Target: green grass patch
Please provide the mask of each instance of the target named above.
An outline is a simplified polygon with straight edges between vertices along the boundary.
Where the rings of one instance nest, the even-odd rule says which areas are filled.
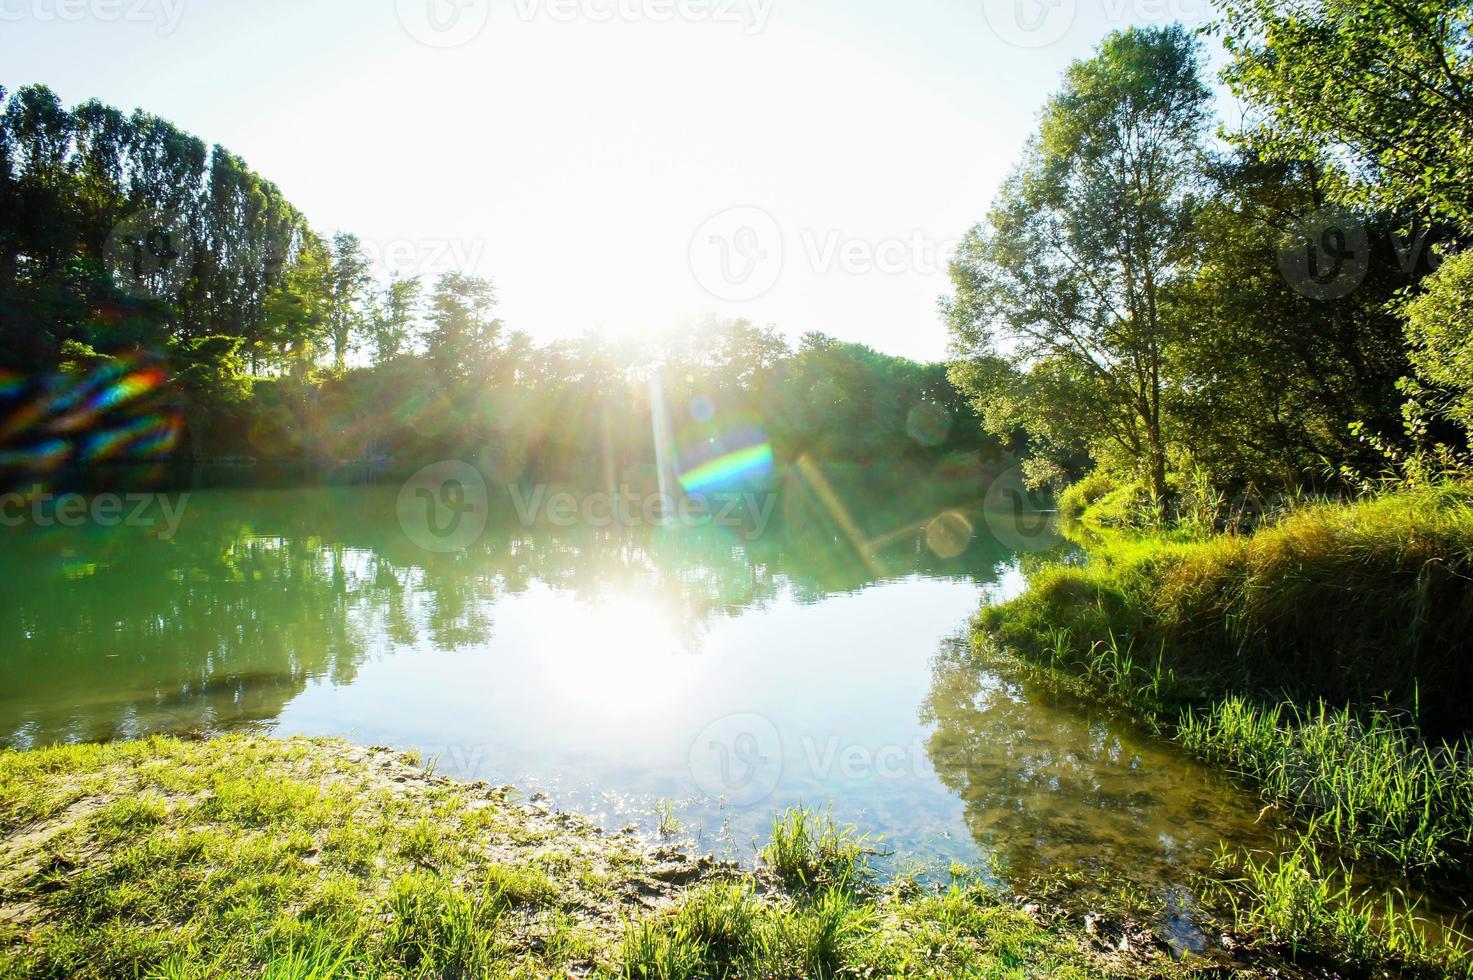
[[[1259,855],[1225,852],[1216,863],[1224,876],[1218,888],[1232,909],[1237,926],[1260,946],[1286,946],[1296,959],[1316,959],[1331,965],[1351,961],[1363,970],[1384,975],[1429,978],[1473,975],[1473,959],[1467,937],[1453,937],[1461,942],[1439,942],[1429,938],[1428,924],[1393,894],[1378,902],[1356,887],[1353,874],[1344,868],[1329,868],[1314,848],[1306,843],[1288,855]]]
[[[697,887],[665,916],[631,925],[621,950],[622,976],[647,980],[690,980],[727,977],[1015,977],[1173,976],[1187,972],[1163,956],[1137,960],[1128,966],[1088,949],[980,887],[953,887],[939,894],[914,896],[897,887],[866,895],[829,887],[798,895],[757,893],[750,882],[714,882]]]
[[[582,819],[521,807],[508,792],[442,779],[391,752],[318,741],[228,737],[199,743],[165,739],[0,754],[0,978],[191,980],[240,977],[293,980],[583,976],[668,978],[898,976],[1101,976],[1121,972],[1120,954],[1098,950],[1082,932],[1019,910],[981,886],[929,892],[910,884],[880,888],[868,865],[868,840],[822,815],[799,809],[778,818],[756,874],[690,861],[696,884],[680,889],[665,882],[671,854],[628,836],[604,834]],[[1142,949],[1129,962],[1152,975],[1179,973],[1167,956]]]
[[[761,852],[762,861],[774,871],[790,889],[806,891],[828,888],[851,890],[863,887],[873,876],[868,859],[873,854],[868,837],[859,834],[854,828],[836,825],[831,816],[798,806],[773,819],[770,842]]]

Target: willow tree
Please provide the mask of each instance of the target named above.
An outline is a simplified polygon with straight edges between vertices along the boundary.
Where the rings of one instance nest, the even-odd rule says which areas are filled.
[[[1173,329],[1164,296],[1184,272],[1191,251],[1188,233],[1200,168],[1201,141],[1209,120],[1209,92],[1200,80],[1196,41],[1179,26],[1119,31],[1104,39],[1093,58],[1072,64],[1063,87],[1045,106],[1039,131],[1028,143],[1023,160],[1005,183],[986,220],[969,231],[950,269],[956,295],[942,302],[953,336],[957,378],[990,419],[995,395],[984,381],[1000,372],[968,370],[968,364],[1002,358],[1024,373],[1046,372],[1050,389],[1062,384],[1077,391],[1053,391],[1059,403],[1089,406],[1089,412],[1072,413],[1079,437],[1103,453],[1114,448],[1139,465],[1157,501],[1165,501],[1167,452],[1163,414],[1163,381]],[[1010,420],[1043,441],[1057,444],[1061,420],[1054,406],[1014,400],[1017,417]]]

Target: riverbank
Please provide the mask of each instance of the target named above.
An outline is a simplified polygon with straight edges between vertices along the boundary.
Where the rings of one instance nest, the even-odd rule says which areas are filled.
[[[973,643],[1014,653],[1096,698],[1113,701],[1261,792],[1266,804],[1301,817],[1305,844],[1288,857],[1227,855],[1239,925],[1313,953],[1377,969],[1401,961],[1466,976],[1469,959],[1449,944],[1423,941],[1412,912],[1375,908],[1357,892],[1354,874],[1319,855],[1314,845],[1330,845],[1338,856],[1443,883],[1473,881],[1473,779],[1467,735],[1473,686],[1473,490],[1462,484],[1303,507],[1248,534],[1130,529],[1124,492],[1094,479],[1086,492],[1065,493],[1061,507],[1085,556],[1032,570],[1027,593],[978,615]]]
[[[511,788],[459,783],[436,775],[412,757],[335,742],[232,736],[200,741],[164,739],[0,752],[0,977],[266,977],[270,978],[552,976],[706,977],[915,976],[1174,976],[1187,972],[1142,930],[1082,922],[1004,898],[962,876],[947,890],[870,880],[864,841],[811,814],[790,814],[777,824],[758,871],[746,872],[626,833],[606,833],[584,818],[520,800]]]

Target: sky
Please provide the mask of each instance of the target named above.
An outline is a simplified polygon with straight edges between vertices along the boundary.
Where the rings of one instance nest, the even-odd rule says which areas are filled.
[[[0,0],[0,85],[43,82],[70,105],[94,97],[127,110],[140,106],[234,152],[278,186],[320,231],[357,233],[381,269],[428,276],[452,269],[487,276],[497,285],[500,317],[541,342],[597,330],[613,335],[661,331],[709,314],[744,317],[796,338],[811,329],[923,361],[943,358],[947,337],[935,303],[948,289],[946,254],[986,209],[1066,67],[1111,30],[1131,24],[1205,23],[1212,15],[1204,0],[52,0]]]

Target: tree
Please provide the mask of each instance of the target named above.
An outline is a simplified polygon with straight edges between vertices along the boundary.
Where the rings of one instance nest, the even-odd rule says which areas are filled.
[[[1423,293],[1411,301],[1406,308],[1407,334],[1412,345],[1411,356],[1421,383],[1412,387],[1434,413],[1452,421],[1473,432],[1473,330],[1468,329],[1473,323],[1473,251],[1465,251],[1446,260]]]
[[[1234,90],[1259,116],[1241,137],[1263,155],[1276,160],[1330,159],[1341,166],[1330,171],[1335,199],[1393,212],[1410,205],[1428,218],[1452,221],[1467,230],[1473,230],[1473,3],[1461,0],[1222,0],[1224,18],[1216,25],[1233,59],[1224,76]]]
[[[8,94],[4,87],[0,85],[0,296],[15,286],[19,245],[15,221],[10,216],[15,215],[17,207],[16,196],[15,167],[12,159],[13,142],[10,130],[9,114],[6,110]]]
[[[1315,485],[1347,462],[1359,470],[1377,464],[1351,427],[1362,422],[1380,433],[1400,426],[1401,408],[1397,382],[1409,370],[1400,322],[1389,307],[1396,295],[1426,270],[1426,254],[1393,252],[1394,223],[1375,215],[1343,214],[1344,234],[1359,237],[1356,256],[1325,284],[1341,288],[1325,294],[1315,281],[1282,270],[1283,257],[1304,246],[1303,223],[1323,205],[1323,169],[1314,163],[1275,164],[1239,152],[1210,167],[1213,194],[1196,216],[1193,233],[1197,251],[1192,275],[1168,294],[1169,315],[1183,326],[1172,347],[1168,407],[1177,442],[1225,488]]]
[[[265,326],[260,341],[278,365],[289,365],[301,372],[308,369],[314,357],[316,346],[327,334],[333,275],[331,254],[326,244],[315,233],[307,232],[296,250],[281,281],[266,303]],[[252,361],[258,360],[258,352],[252,351]]]
[[[357,236],[339,231],[332,239],[332,271],[327,313],[327,327],[332,346],[333,368],[338,374],[345,370],[347,356],[354,347],[355,334],[360,333],[365,321],[364,309],[367,289],[371,281],[368,261]]]
[[[371,328],[375,363],[384,364],[396,359],[409,350],[421,312],[423,284],[419,277],[402,278],[396,272],[387,284],[371,319]]]
[[[491,316],[496,300],[494,288],[490,282],[480,277],[454,272],[440,275],[430,302],[429,320],[430,328],[425,340],[426,352],[443,378],[462,381],[484,371],[495,351],[502,324]]]
[[[1178,25],[1157,29],[1132,29],[1107,36],[1094,57],[1071,65],[1062,90],[1045,107],[1039,134],[1029,142],[1023,161],[1009,178],[986,221],[969,231],[950,269],[956,295],[942,302],[959,360],[1003,358],[1022,372],[1044,371],[1051,386],[1067,385],[1069,403],[1098,406],[1079,420],[1081,437],[1092,444],[1111,443],[1139,466],[1159,505],[1165,502],[1167,452],[1163,414],[1163,371],[1174,326],[1163,303],[1164,292],[1185,275],[1203,129],[1207,125],[1209,94],[1199,78],[1196,42]],[[1016,422],[1031,432],[1041,427],[1029,404],[1019,404]],[[996,390],[982,387],[971,392],[984,416]]]
[[[1268,159],[1328,159],[1329,194],[1336,202],[1373,207],[1409,226],[1413,220],[1451,225],[1455,234],[1473,234],[1473,0],[1295,0],[1287,4],[1265,0],[1226,0],[1225,16],[1218,26],[1233,57],[1225,76],[1236,93],[1261,117],[1240,139]],[[1421,284],[1425,292],[1405,307],[1407,336],[1414,375],[1403,387],[1414,396],[1406,411],[1408,432],[1415,437],[1428,423],[1418,415],[1429,402],[1434,416],[1467,426],[1467,338],[1473,331],[1473,312],[1465,301],[1471,261],[1456,254]]]

